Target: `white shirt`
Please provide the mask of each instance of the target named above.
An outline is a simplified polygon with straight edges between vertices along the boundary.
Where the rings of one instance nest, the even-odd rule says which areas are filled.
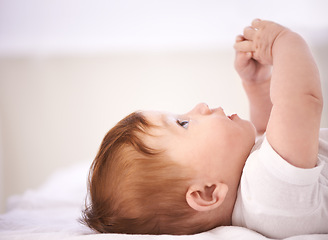
[[[256,231],[270,238],[284,238],[297,235],[317,233],[328,233],[328,129],[320,129],[319,150],[317,166],[311,169],[306,169],[298,168],[290,164],[277,154],[270,145],[265,136],[261,139],[257,141],[249,157],[246,162],[243,172],[232,217],[232,224],[248,228]]]

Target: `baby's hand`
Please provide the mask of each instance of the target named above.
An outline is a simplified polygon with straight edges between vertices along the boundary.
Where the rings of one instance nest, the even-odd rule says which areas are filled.
[[[237,41],[234,47],[235,47],[236,51],[241,52],[252,52],[252,58],[256,60],[260,63],[264,65],[272,65],[273,59],[272,52],[275,42],[283,32],[290,30],[280,25],[273,22],[268,21],[264,21],[257,19],[255,19],[250,27],[246,27],[244,30],[243,41]]]
[[[266,64],[262,64],[253,58],[253,54],[252,50],[251,41],[247,40],[244,36],[240,35],[236,37],[236,45],[235,43],[236,53],[234,65],[236,70],[243,81],[243,82],[247,84],[260,83],[267,80],[270,80],[271,76],[271,66]],[[245,51],[239,51],[238,49],[241,44],[245,44]],[[244,29],[244,34],[251,29],[249,27]]]

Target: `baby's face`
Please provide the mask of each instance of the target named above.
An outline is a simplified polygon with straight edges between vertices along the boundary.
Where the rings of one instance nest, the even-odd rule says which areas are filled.
[[[151,133],[158,137],[149,137],[145,140],[156,149],[164,149],[171,158],[184,166],[192,167],[195,170],[196,176],[202,179],[235,178],[239,180],[242,169],[255,140],[255,127],[248,121],[241,119],[238,115],[226,116],[222,108],[209,109],[206,104],[202,103],[197,105],[188,113],[179,115],[170,113],[150,111],[143,113],[150,122],[161,127],[153,129]]]

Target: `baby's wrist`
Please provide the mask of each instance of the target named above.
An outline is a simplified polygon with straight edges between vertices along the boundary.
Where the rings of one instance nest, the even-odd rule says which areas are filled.
[[[253,89],[257,88],[261,88],[262,86],[267,84],[270,83],[271,77],[271,75],[265,78],[260,79],[260,80],[256,78],[251,78],[247,79],[245,78],[243,79],[242,77],[242,84],[244,87],[245,88]]]
[[[275,53],[277,50],[278,52],[280,48],[286,48],[286,46],[293,46],[294,42],[293,40],[296,38],[302,38],[301,36],[294,32],[286,28],[284,28],[277,36],[274,41],[271,49],[273,58],[276,54]]]

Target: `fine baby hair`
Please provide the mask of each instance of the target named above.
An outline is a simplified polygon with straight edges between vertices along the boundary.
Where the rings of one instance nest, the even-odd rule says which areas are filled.
[[[99,232],[108,233],[162,234],[166,233],[175,234],[185,234],[197,232],[209,227],[207,222],[198,222],[193,220],[196,211],[189,207],[185,200],[185,194],[191,174],[188,169],[184,169],[166,156],[164,151],[152,149],[141,140],[143,135],[147,135],[150,129],[158,127],[148,122],[141,112],[134,112],[122,120],[107,133],[102,142],[98,153],[91,167],[89,178],[90,205],[87,206],[84,212],[83,221],[91,228]]]

